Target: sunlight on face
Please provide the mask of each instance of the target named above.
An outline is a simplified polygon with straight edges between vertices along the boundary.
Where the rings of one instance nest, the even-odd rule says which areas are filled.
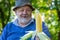
[[[15,11],[18,18],[19,22],[26,23],[30,21],[31,19],[32,13],[32,9],[28,6],[24,6],[20,8],[19,8]]]

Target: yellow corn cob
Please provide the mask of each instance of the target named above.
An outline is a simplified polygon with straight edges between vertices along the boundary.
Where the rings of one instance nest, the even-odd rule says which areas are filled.
[[[35,16],[36,22],[36,31],[38,32],[42,32],[42,18],[40,14],[36,14],[36,18]]]

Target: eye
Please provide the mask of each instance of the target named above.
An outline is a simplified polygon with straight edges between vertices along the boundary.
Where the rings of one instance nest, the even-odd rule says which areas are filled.
[[[22,11],[21,12],[25,10],[21,9],[18,11]]]
[[[29,12],[33,10],[29,9],[27,9],[28,12],[29,10]]]

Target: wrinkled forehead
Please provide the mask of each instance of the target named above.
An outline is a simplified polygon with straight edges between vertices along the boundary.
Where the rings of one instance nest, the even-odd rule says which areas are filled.
[[[31,9],[30,6],[23,6],[18,9]]]
[[[24,9],[28,9],[32,10],[32,8],[28,5],[24,5],[26,6],[19,7],[15,10]]]

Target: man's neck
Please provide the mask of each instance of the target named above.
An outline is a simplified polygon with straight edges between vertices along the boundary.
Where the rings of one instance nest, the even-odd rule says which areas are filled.
[[[22,27],[25,27],[25,25],[29,24],[27,23],[20,23],[18,24]]]

